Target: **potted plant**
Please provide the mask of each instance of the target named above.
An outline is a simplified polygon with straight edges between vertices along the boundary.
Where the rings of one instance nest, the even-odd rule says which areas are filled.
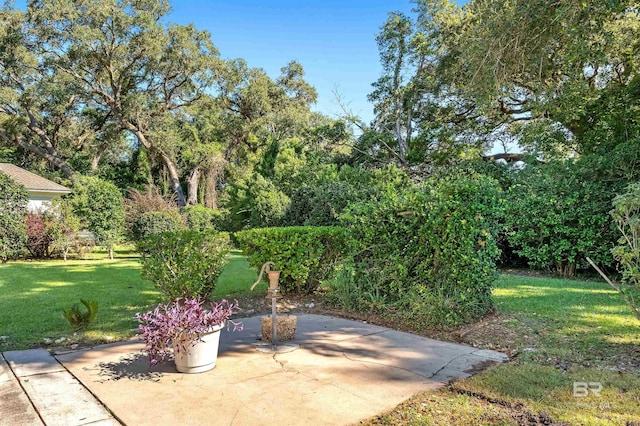
[[[218,351],[220,331],[228,320],[233,324],[233,331],[242,330],[242,325],[230,320],[231,316],[239,310],[238,301],[232,303],[225,300],[205,304],[203,297],[199,296],[195,298],[179,298],[168,304],[159,304],[154,310],[135,316],[140,323],[138,329],[139,335],[146,344],[144,351],[148,353],[152,365],[169,358],[173,352],[177,371],[185,373],[195,373],[207,371],[215,367]]]

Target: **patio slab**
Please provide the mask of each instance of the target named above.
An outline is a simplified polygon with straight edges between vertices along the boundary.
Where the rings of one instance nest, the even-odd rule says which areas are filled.
[[[506,355],[458,344],[442,342],[355,321],[316,315],[298,315],[298,328],[296,341],[301,347],[293,352],[274,355],[257,351],[255,347],[260,330],[260,316],[243,319],[244,331],[235,333],[223,332],[216,368],[208,372],[190,375],[177,373],[172,363],[150,367],[147,358],[140,353],[144,345],[138,341],[123,342],[57,355],[58,361],[86,386],[124,425],[166,425],[179,424],[202,425],[246,425],[351,424],[390,409],[420,391],[435,390],[453,379],[463,378],[491,363],[506,361]]]
[[[0,425],[33,425],[62,426],[78,426],[92,424],[119,425],[103,405],[45,349],[30,350],[5,352],[3,356],[8,362],[9,368],[3,367],[0,362],[0,380],[5,380],[0,385],[1,400],[0,411]]]
[[[0,355],[0,426],[27,425],[36,425],[41,426],[43,424],[36,411],[26,394],[21,387],[17,379],[13,374],[7,363],[2,355]]]

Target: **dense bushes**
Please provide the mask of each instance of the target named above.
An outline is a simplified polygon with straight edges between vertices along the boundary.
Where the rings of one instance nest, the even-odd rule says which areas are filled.
[[[516,253],[526,259],[530,267],[541,269],[552,269],[564,276],[572,276],[588,255],[596,262],[611,265],[612,259],[610,251],[615,240],[609,214],[612,196],[611,183],[593,179],[589,176],[593,171],[580,169],[579,164],[558,161],[550,164],[530,165],[518,172],[517,183],[509,189],[505,221],[507,241]]]
[[[152,211],[143,213],[133,221],[131,232],[134,241],[140,241],[150,235],[170,231],[176,231],[183,228],[182,222],[182,218],[177,211]]]
[[[224,229],[235,231],[248,228],[272,226],[279,224],[290,201],[288,196],[274,186],[272,182],[257,174],[240,180],[226,190],[222,201],[229,213],[228,220],[224,225]]]
[[[97,178],[88,176],[79,176],[74,179],[73,191],[69,198],[75,214],[80,218],[84,227],[93,233],[98,244],[109,247],[110,257],[113,257],[113,246],[122,234],[124,223],[124,205],[123,198],[115,185]]]
[[[221,212],[201,205],[196,205],[194,206],[187,206],[183,210],[187,226],[190,230],[197,231],[204,231],[212,229],[221,229],[222,225],[223,217]]]
[[[378,201],[352,205],[342,217],[342,222],[350,231],[357,247],[352,264],[347,264],[334,283],[332,295],[341,304],[362,309],[392,307],[405,319],[414,321],[415,325],[456,325],[484,314],[491,306],[491,290],[495,277],[495,261],[499,254],[495,238],[498,231],[503,202],[501,191],[495,180],[478,175],[466,177],[449,177],[428,180],[422,186],[399,193],[390,192]]]
[[[165,296],[168,301],[180,297],[186,297],[193,298],[199,296],[208,299],[226,262],[226,256],[229,250],[229,235],[212,230],[205,232],[183,231],[168,232],[149,235],[137,244],[141,252],[142,275],[146,278],[150,279]]]
[[[328,173],[312,185],[299,188],[291,197],[291,201],[281,222],[285,226],[333,226],[338,225],[338,217],[350,204],[379,198],[382,194],[389,190],[399,190],[408,185],[408,178],[402,170],[394,167],[389,167],[378,170],[370,170],[363,167],[342,166],[335,174]]]
[[[0,261],[5,262],[10,259],[17,257],[23,250],[26,239],[25,221],[27,212],[28,198],[28,194],[26,190],[23,186],[16,183],[4,173],[0,172],[0,231]]]
[[[274,262],[275,268],[282,271],[280,283],[284,291],[292,291],[309,293],[314,291],[323,279],[328,278],[338,262],[348,253],[350,242],[347,230],[336,227],[284,227],[282,228],[265,228],[242,231],[235,234],[240,246],[248,257],[252,266],[259,267],[265,262],[270,261]]]

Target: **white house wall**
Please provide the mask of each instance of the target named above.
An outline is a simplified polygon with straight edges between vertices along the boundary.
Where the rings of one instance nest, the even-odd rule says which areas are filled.
[[[41,192],[29,191],[29,195],[28,210],[32,212],[39,211],[44,211],[51,207],[51,200],[64,194]]]

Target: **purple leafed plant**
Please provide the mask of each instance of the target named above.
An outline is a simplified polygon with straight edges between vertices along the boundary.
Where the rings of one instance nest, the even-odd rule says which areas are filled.
[[[221,326],[228,320],[233,326],[233,331],[242,331],[242,324],[229,320],[231,316],[239,310],[239,306],[237,300],[231,303],[226,300],[218,302],[211,302],[207,305],[202,297],[198,296],[197,298],[179,298],[169,304],[159,304],[154,310],[141,314],[136,314],[136,318],[140,323],[138,330],[138,334],[146,344],[144,351],[148,353],[151,364],[155,364],[168,358],[172,352],[171,347],[175,352],[186,351],[197,341],[201,340],[201,336],[209,332],[216,326]]]

